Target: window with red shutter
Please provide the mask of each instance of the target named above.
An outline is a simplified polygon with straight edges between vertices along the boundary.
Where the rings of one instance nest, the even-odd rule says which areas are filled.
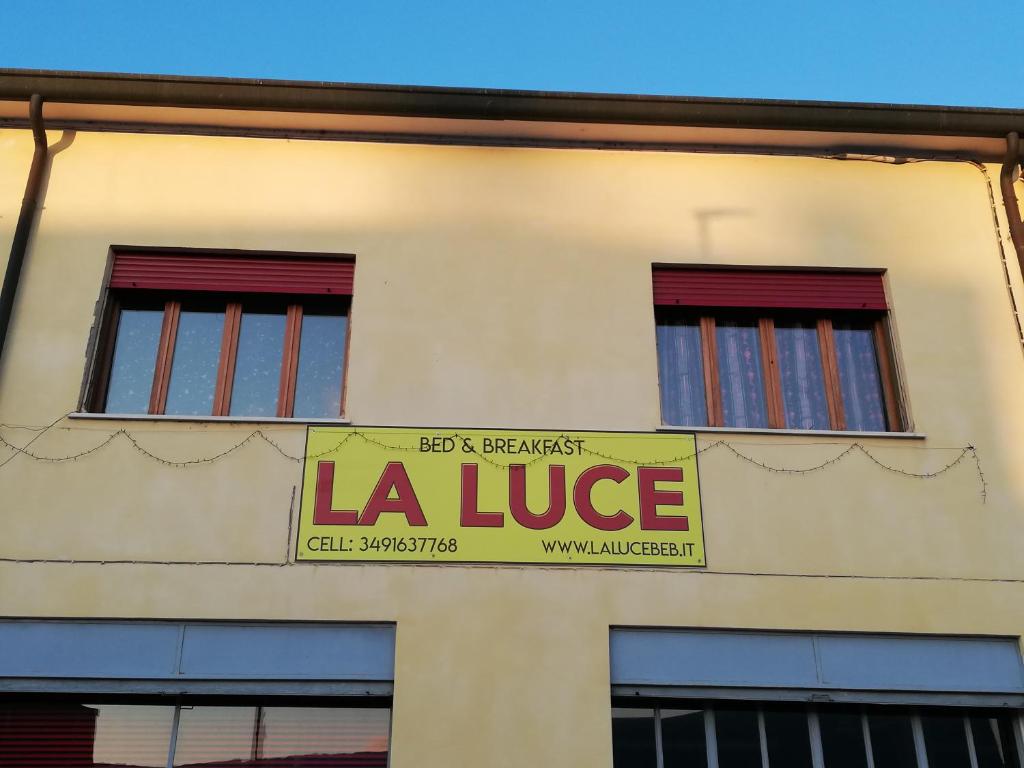
[[[119,250],[114,254],[97,366],[88,397],[90,410],[115,414],[153,414],[195,416],[338,418],[342,412],[350,301],[353,287],[354,259],[342,256],[133,251]]]
[[[704,268],[654,266],[653,293],[657,322],[656,333],[663,423],[673,426],[892,432],[905,430],[905,420],[895,381],[895,369],[888,325],[888,304],[881,272]]]

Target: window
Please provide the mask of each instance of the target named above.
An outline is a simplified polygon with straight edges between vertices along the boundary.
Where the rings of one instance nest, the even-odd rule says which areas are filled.
[[[983,768],[1021,768],[1021,754],[1013,729],[1019,728],[1019,714],[1012,710],[931,707],[909,708],[890,705],[854,706],[731,702],[686,701],[643,707],[612,707],[613,768],[766,768],[782,766],[789,768]]]
[[[896,391],[884,288],[879,273],[684,269],[655,267],[654,274],[657,349],[663,423],[676,426],[763,429],[842,430],[879,432],[903,430],[904,421]]]
[[[388,707],[346,707],[257,701],[239,705],[234,699],[229,706],[207,700],[193,704],[164,703],[157,699],[146,703],[84,701],[80,702],[0,701],[0,765],[37,766],[135,766],[157,768],[168,766],[288,766],[292,768],[340,768],[344,766],[387,766],[390,720]]]
[[[120,414],[158,414],[196,416],[331,418],[341,416],[353,263],[346,259],[117,253],[114,258],[104,326],[104,341],[90,400],[93,411]]]

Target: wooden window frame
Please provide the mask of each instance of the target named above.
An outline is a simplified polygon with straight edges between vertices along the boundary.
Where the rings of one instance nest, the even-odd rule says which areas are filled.
[[[816,324],[831,431],[847,431],[836,351],[833,324],[835,318],[848,316],[872,324],[873,338],[883,399],[883,409],[888,432],[898,433],[906,430],[905,410],[897,386],[895,361],[887,313],[875,312],[852,313],[817,311],[769,311],[728,309],[719,311],[700,310],[682,311],[682,316],[699,323],[708,427],[725,428],[716,337],[716,320],[738,314],[754,320],[759,332],[761,363],[768,423],[767,430],[785,430],[785,413],[774,323],[782,319],[812,322]],[[665,308],[663,312],[678,316],[676,310]],[[659,313],[657,323],[667,316]],[[688,425],[665,425],[683,427]]]
[[[224,304],[224,322],[220,343],[218,366],[211,417],[229,417],[244,305],[254,302],[262,303],[276,298],[262,294],[232,295],[214,299],[218,306]],[[146,415],[165,415],[168,391],[173,370],[175,345],[183,301],[187,304],[193,298],[206,302],[212,298],[208,294],[192,296],[183,293],[163,300],[157,295],[149,296],[155,308],[163,302],[163,316],[148,407]],[[304,307],[325,304],[320,296],[281,297],[280,306],[285,306],[285,326],[275,418],[293,418]],[[125,298],[145,299],[145,291],[112,292],[108,300],[103,332],[100,337],[99,356],[90,404],[92,412],[105,412],[118,327]],[[344,414],[351,327],[351,301],[349,296],[332,297],[333,312],[346,318],[339,412],[321,418],[343,418]],[[234,418],[252,418],[240,413]]]

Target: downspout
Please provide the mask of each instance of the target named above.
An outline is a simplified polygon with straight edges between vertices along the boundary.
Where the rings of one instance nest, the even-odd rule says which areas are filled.
[[[30,101],[30,120],[35,146],[27,180],[25,192],[11,248],[10,255],[0,294],[0,362],[2,357],[16,294],[32,228],[38,206],[43,172],[48,150],[46,135],[43,125],[42,112],[43,98],[38,94],[32,94]]]
[[[1014,177],[1020,164],[1020,140],[1017,132],[1012,132],[1007,135],[1007,153],[1003,163],[1000,175],[1000,182],[1001,192],[1008,220],[1010,237],[1015,249],[1022,274],[1024,277],[1024,224],[1014,186]]]

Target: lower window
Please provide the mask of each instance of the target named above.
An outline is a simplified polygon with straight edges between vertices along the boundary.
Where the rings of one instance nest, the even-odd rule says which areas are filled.
[[[827,768],[1021,768],[1020,742],[1014,731],[1020,727],[1018,711],[971,708],[818,705],[682,701],[650,707],[614,707],[612,712],[614,768]]]
[[[81,702],[30,700],[0,701],[0,766],[135,766],[153,768],[172,766],[285,766],[289,768],[386,767],[388,760],[390,708],[380,707],[282,703],[273,700],[224,703],[209,699],[190,703],[166,703],[156,700],[112,700],[104,702],[84,698]]]

